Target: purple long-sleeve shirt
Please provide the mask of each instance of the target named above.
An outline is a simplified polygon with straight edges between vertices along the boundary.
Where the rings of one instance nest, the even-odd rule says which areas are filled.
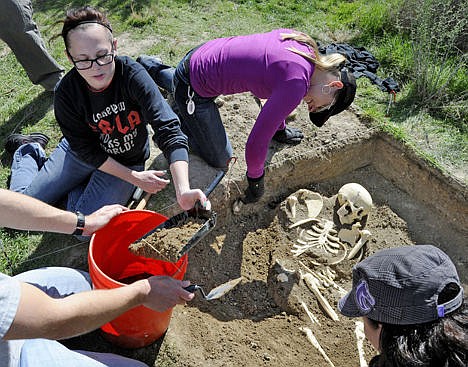
[[[248,176],[252,178],[260,177],[263,173],[269,144],[276,131],[285,127],[285,119],[299,104],[308,91],[311,77],[314,71],[314,64],[303,57],[286,49],[288,47],[293,47],[301,51],[314,54],[314,50],[305,45],[293,40],[282,40],[281,33],[298,33],[290,29],[279,29],[266,33],[216,39],[207,42],[194,52],[190,61],[190,82],[193,88],[200,96],[211,97],[246,92],[250,92],[259,98],[267,100],[256,120],[247,141],[245,154]]]

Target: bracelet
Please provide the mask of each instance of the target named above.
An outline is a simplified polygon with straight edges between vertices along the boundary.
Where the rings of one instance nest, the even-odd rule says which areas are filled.
[[[74,230],[73,235],[82,235],[85,225],[85,217],[81,212],[77,211],[75,213],[77,216],[77,222],[75,232]]]

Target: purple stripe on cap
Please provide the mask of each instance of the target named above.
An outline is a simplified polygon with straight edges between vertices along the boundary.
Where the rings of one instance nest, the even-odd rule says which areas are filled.
[[[442,305],[438,305],[440,306],[437,306],[438,317],[441,318],[445,316],[445,307]]]
[[[365,314],[369,313],[373,308],[375,305],[375,300],[371,294],[370,294],[367,282],[365,280],[361,280],[357,286],[356,289],[355,295],[356,303],[362,312]]]

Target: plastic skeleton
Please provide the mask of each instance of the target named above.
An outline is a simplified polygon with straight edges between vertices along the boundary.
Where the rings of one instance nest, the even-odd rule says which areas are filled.
[[[294,244],[291,251],[295,257],[299,256],[307,252],[312,252],[316,249],[318,249],[333,256],[339,256],[336,260],[329,262],[329,265],[337,264],[346,258],[347,251],[346,247],[337,236],[337,232],[334,228],[334,223],[328,220],[322,221],[314,219],[315,224],[308,230],[303,230],[301,231],[297,240],[297,244]]]

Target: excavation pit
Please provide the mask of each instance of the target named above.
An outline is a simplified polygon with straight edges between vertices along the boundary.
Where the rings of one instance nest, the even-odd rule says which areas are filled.
[[[184,307],[175,307],[167,335],[152,349],[133,351],[131,355],[152,364],[156,358],[158,363],[170,361],[170,366],[229,366],[233,367],[329,365],[308,340],[300,327],[309,327],[335,366],[359,365],[354,321],[340,316],[338,321],[333,321],[323,310],[311,292],[295,292],[285,283],[280,292],[274,285],[278,280],[277,261],[287,264],[291,254],[292,242],[278,215],[281,204],[289,195],[300,189],[307,189],[318,193],[332,202],[339,189],[346,183],[355,182],[366,188],[372,196],[375,207],[369,215],[366,226],[373,236],[366,246],[365,257],[380,249],[403,245],[434,244],[449,254],[458,269],[466,290],[468,282],[467,265],[468,212],[466,184],[442,173],[429,165],[404,146],[360,121],[353,112],[345,112],[333,118],[320,129],[314,128],[307,118],[306,111],[301,110],[290,124],[303,130],[306,139],[298,146],[290,147],[272,143],[267,160],[265,181],[266,191],[261,201],[247,206],[237,215],[232,214],[232,204],[246,186],[245,176],[244,145],[259,109],[248,94],[226,99],[220,110],[238,160],[209,198],[218,215],[217,227],[190,252],[186,278],[208,289],[242,275],[245,279],[221,299],[208,302],[198,297]],[[190,171],[192,187],[205,188],[217,172],[191,156]],[[173,193],[169,190],[150,202],[148,208],[169,216],[181,211],[173,202]],[[353,259],[343,262],[336,269],[336,284],[345,289],[350,289]],[[308,316],[295,301],[300,296],[321,324],[312,324]],[[327,289],[324,294],[335,311],[339,294],[335,289]],[[367,342],[363,345],[367,362],[375,353]],[[166,168],[159,156],[153,162],[154,167]]]
[[[243,208],[239,215],[232,214],[232,204],[246,186],[243,145],[251,128],[239,126],[246,117],[233,114],[232,109],[246,109],[251,112],[251,122],[257,111],[247,103],[248,95],[238,99],[228,100],[221,110],[229,121],[226,126],[235,150],[241,152],[238,164],[233,166],[211,197],[213,206],[218,214],[218,227],[191,251],[186,278],[210,288],[243,275],[244,281],[228,294],[215,302],[207,302],[199,297],[185,307],[176,308],[158,359],[177,356],[175,366],[275,366],[328,365],[299,327],[309,327],[335,366],[359,365],[354,321],[340,316],[337,322],[326,315],[313,294],[294,290],[294,275],[285,283],[275,288],[278,274],[276,260],[286,265],[291,257],[292,242],[278,219],[279,207],[285,198],[299,189],[309,189],[332,201],[342,185],[351,182],[359,183],[370,192],[375,206],[365,226],[373,235],[366,247],[365,257],[383,248],[405,245],[434,244],[448,253],[456,265],[463,282],[467,284],[467,242],[468,214],[466,186],[427,164],[399,142],[368,127],[349,112],[320,129],[313,129],[305,118],[292,123],[304,130],[306,138],[299,146],[287,147],[273,143],[269,153],[265,180],[266,194],[260,202]],[[216,172],[204,174],[210,170],[195,157],[191,159],[192,187],[205,187]],[[357,259],[345,261],[336,268],[338,285],[346,289],[351,285],[351,268]],[[309,310],[319,319],[320,325],[313,325],[297,301],[302,297]],[[323,292],[335,310],[339,294],[334,288]],[[370,359],[375,353],[366,341],[364,345],[366,360]],[[161,205],[153,203],[153,209],[160,210]]]

